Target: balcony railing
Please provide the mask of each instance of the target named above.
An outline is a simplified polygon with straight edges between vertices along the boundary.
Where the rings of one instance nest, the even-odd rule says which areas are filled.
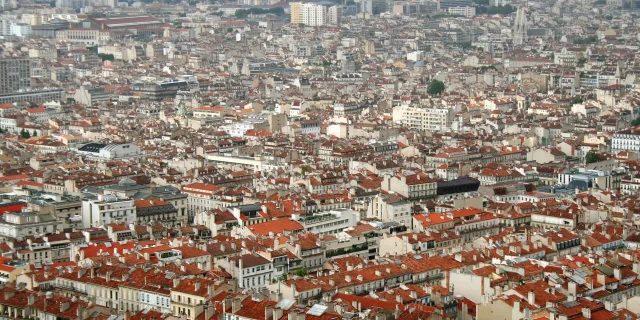
[[[350,249],[346,249],[342,248],[334,250],[327,251],[326,256],[327,258],[342,255],[344,255],[357,252],[364,251],[368,249],[368,245],[369,244],[366,243],[358,245],[353,245]]]

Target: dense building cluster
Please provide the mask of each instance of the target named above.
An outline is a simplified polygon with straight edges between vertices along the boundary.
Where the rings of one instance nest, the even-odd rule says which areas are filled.
[[[636,320],[640,315],[640,63],[640,2],[633,0],[490,0],[209,1],[145,0],[0,0],[0,319],[77,320],[329,320],[333,319],[526,320]]]

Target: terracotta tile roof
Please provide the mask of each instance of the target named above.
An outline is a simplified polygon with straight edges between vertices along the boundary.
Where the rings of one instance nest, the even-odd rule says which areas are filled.
[[[252,234],[257,235],[267,236],[271,233],[276,234],[280,234],[286,231],[295,232],[304,230],[304,228],[301,224],[296,221],[288,219],[278,219],[262,223],[246,226],[251,232]]]

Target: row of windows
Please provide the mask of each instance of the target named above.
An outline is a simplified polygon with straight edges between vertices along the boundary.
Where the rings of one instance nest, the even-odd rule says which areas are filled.
[[[252,267],[249,272],[249,269],[247,268],[242,270],[242,273],[245,274],[256,272],[258,271],[271,270],[271,265],[266,265],[268,266],[263,265],[258,267]]]
[[[170,305],[170,300],[171,299],[162,297],[156,296],[154,300],[149,293],[136,293],[136,301],[137,301],[145,303],[153,303],[155,299],[155,304],[160,306],[163,307],[169,307]]]
[[[245,278],[243,280],[243,287],[245,288],[250,287],[263,286],[269,283],[271,278],[271,273],[266,275],[259,276],[255,277]]]

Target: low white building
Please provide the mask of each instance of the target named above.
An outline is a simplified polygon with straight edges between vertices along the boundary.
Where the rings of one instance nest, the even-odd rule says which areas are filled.
[[[49,233],[54,234],[59,230],[61,230],[63,222],[58,220],[53,215],[41,215],[35,212],[23,212],[13,213],[7,212],[0,217],[0,237],[5,238],[13,238],[35,236]]]
[[[124,199],[111,195],[100,195],[98,199],[94,200],[83,200],[82,207],[83,227],[87,228],[114,223],[131,222],[136,220],[136,208],[133,200],[129,199]]]
[[[449,108],[429,108],[413,107],[406,105],[401,105],[403,106],[393,108],[393,122],[397,123],[412,129],[423,130],[430,130],[445,131],[450,128],[455,116],[455,109]]]
[[[229,259],[219,261],[218,264],[230,272],[234,279],[238,279],[238,286],[241,288],[260,288],[265,287],[272,282],[273,267],[272,266],[271,261],[257,254],[252,253],[239,256],[231,257]]]
[[[343,231],[348,228],[356,226],[360,219],[360,213],[350,209],[346,209],[338,209],[307,215],[296,214],[292,215],[292,219],[297,221],[304,227],[305,231],[319,235],[336,234]]]
[[[143,155],[140,149],[137,145],[130,143],[124,143],[120,144],[114,143],[109,144],[97,143],[88,143],[77,149],[77,152],[90,158],[107,160],[116,159],[123,159],[139,157]]]
[[[372,198],[366,214],[367,218],[373,218],[385,222],[396,222],[402,225],[409,227],[411,226],[411,202],[403,200],[401,197],[391,194],[387,195],[381,194]]]
[[[620,151],[640,152],[640,131],[635,128],[630,128],[615,133],[612,138],[611,147],[612,152],[616,153]]]
[[[452,7],[448,8],[448,10],[449,14],[454,15],[458,15],[463,16],[468,18],[470,17],[474,17],[476,14],[476,8],[471,6],[466,6],[462,7]]]

